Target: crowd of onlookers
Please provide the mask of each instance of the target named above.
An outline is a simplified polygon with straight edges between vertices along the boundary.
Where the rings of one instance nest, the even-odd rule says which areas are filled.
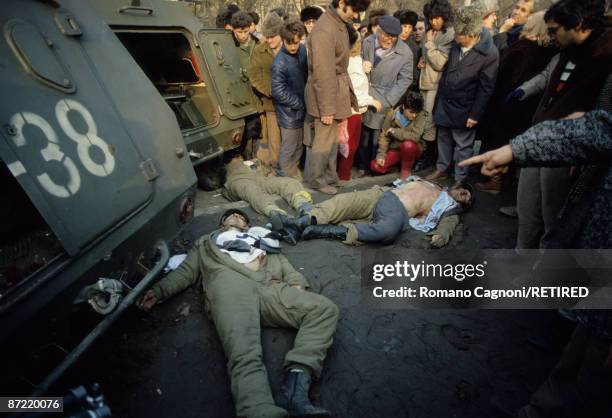
[[[270,175],[287,176],[303,180],[307,186],[328,194],[337,194],[337,187],[354,177],[398,171],[402,178],[429,168],[427,179],[438,182],[454,175],[454,188],[468,182],[469,168],[460,162],[471,157],[477,143],[482,153],[502,147],[532,126],[547,120],[561,120],[576,112],[587,112],[603,106],[601,97],[609,75],[612,38],[604,0],[560,0],[546,10],[539,10],[538,0],[517,0],[508,16],[500,16],[497,0],[474,0],[455,10],[447,0],[430,0],[423,6],[422,15],[410,10],[398,10],[392,14],[383,9],[368,10],[370,0],[333,0],[328,7],[306,6],[297,17],[288,15],[282,7],[271,10],[261,21],[257,13],[242,11],[235,5],[226,6],[217,16],[217,27],[232,30],[244,76],[248,78],[259,114],[248,118],[243,137],[243,152],[260,160]],[[517,248],[526,249],[543,246],[582,169],[554,166],[530,167],[498,173],[475,184],[479,191],[497,194],[520,172],[516,206],[500,208],[503,213],[519,218]]]

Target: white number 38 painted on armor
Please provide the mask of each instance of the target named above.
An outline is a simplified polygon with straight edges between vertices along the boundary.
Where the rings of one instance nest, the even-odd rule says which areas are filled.
[[[97,126],[89,110],[78,101],[70,99],[62,99],[55,105],[55,115],[60,126],[68,138],[77,143],[77,151],[80,161],[87,171],[96,176],[103,177],[110,175],[115,167],[115,158],[110,152],[108,144],[97,135]],[[42,131],[48,142],[46,147],[40,151],[43,158],[46,162],[55,161],[63,165],[68,175],[68,181],[66,185],[59,185],[52,180],[50,176],[46,173],[37,176],[37,180],[46,191],[57,197],[66,198],[76,194],[80,188],[81,182],[80,174],[72,159],[64,154],[60,147],[57,135],[51,126],[43,117],[31,112],[20,112],[12,116],[10,123],[15,129],[13,140],[17,148],[26,145],[27,141],[23,134],[23,128],[28,124],[35,126]],[[83,133],[77,132],[68,118],[69,111],[74,111],[80,114],[87,127],[87,132]],[[98,163],[91,158],[89,150],[93,145],[104,153],[104,163]],[[25,173],[25,168],[20,164],[21,171]]]

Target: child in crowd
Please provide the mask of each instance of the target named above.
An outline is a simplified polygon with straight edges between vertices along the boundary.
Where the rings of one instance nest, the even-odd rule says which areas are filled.
[[[379,140],[376,159],[371,162],[370,168],[373,173],[384,174],[389,172],[391,168],[399,163],[401,168],[400,178],[404,179],[410,176],[413,164],[426,148],[426,143],[423,138],[429,113],[424,109],[424,100],[418,92],[408,90],[401,105],[387,112]]]
[[[291,19],[286,21],[281,30],[281,37],[283,41],[283,47],[274,59],[271,70],[272,95],[281,132],[281,146],[279,160],[279,175],[297,178],[301,177],[299,169],[300,160],[303,152],[303,148],[305,109],[304,92],[308,75],[306,47],[300,42],[305,33],[303,24],[298,20]]]

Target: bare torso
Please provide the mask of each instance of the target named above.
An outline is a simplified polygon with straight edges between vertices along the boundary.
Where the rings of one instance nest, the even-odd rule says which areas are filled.
[[[427,215],[443,190],[440,187],[434,184],[422,181],[413,181],[400,188],[391,191],[399,198],[407,212],[411,218],[419,218]]]

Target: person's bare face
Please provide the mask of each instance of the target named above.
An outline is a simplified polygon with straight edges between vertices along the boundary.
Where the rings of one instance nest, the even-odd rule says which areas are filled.
[[[464,35],[456,34],[455,36],[455,40],[457,44],[464,48],[469,48],[476,44],[478,40],[478,36],[470,35]]]
[[[298,52],[300,45],[300,38],[296,36],[293,40],[292,42],[284,41],[284,46],[285,48],[289,54],[294,55]]]
[[[316,20],[314,19],[310,19],[303,23],[306,29],[306,33],[309,34],[312,30],[316,22]]]
[[[229,216],[223,221],[222,226],[226,228],[232,227],[245,232],[248,228],[248,224],[245,218],[238,213],[234,213]]]
[[[253,34],[256,32],[257,28],[255,23],[253,23],[255,22],[251,23],[249,30],[250,33]]]
[[[533,10],[534,5],[533,1],[518,0],[511,13],[511,17],[514,21],[514,25],[524,25],[527,21]]]
[[[483,26],[489,29],[489,30],[493,29],[494,25],[498,18],[496,12],[493,12],[486,16],[483,20]]]
[[[413,31],[413,26],[409,24],[402,24],[401,27],[402,27],[402,31],[399,38],[405,41],[409,39]]]
[[[337,9],[339,17],[345,22],[349,22],[358,17],[358,12],[354,11],[352,7],[347,5],[346,4],[344,0],[340,0],[338,9]]]
[[[412,121],[416,118],[417,114],[418,113],[413,110],[408,108],[405,108],[403,112],[403,114],[408,120]]]
[[[414,37],[417,42],[421,42],[423,35],[425,32],[425,23],[421,21],[418,21],[416,25],[414,32]]]
[[[381,47],[381,48],[386,49],[392,48],[396,43],[398,38],[397,36],[390,35],[383,31],[383,30],[379,28],[377,34],[378,40]]]
[[[233,31],[235,37],[237,41],[241,44],[247,43],[250,37],[250,34],[249,27],[244,27],[246,28],[234,28]]]
[[[470,191],[464,188],[460,187],[458,188],[451,189],[449,193],[454,200],[459,203],[465,203],[463,204],[469,203],[470,199],[471,199],[471,195]]]
[[[444,23],[444,19],[441,17],[440,16],[436,16],[429,20],[431,28],[435,31],[441,31],[443,27]]]
[[[282,39],[280,35],[278,35],[274,36],[266,37],[266,42],[271,49],[274,50],[278,49],[281,45]]]

